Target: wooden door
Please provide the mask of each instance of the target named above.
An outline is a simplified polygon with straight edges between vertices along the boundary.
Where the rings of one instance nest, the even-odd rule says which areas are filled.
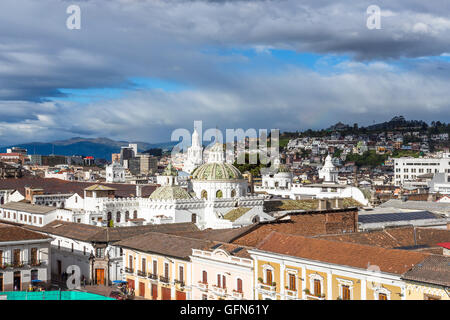
[[[128,286],[130,288],[135,289],[135,281],[132,279],[127,278]]]
[[[153,300],[157,300],[158,296],[158,286],[156,284],[152,284],[151,286],[152,298]]]
[[[104,285],[105,281],[104,276],[104,269],[96,269],[96,281],[97,285]]]
[[[171,300],[171,292],[170,288],[167,288],[163,287],[161,288],[162,294],[162,300]]]
[[[139,282],[139,296],[141,297],[145,297],[145,283],[141,282]]]
[[[350,292],[350,288],[347,286],[342,286],[342,292],[343,296],[342,299],[345,300],[350,300],[351,298]]]
[[[186,300],[186,293],[181,291],[178,291],[177,289],[176,294],[176,300]]]

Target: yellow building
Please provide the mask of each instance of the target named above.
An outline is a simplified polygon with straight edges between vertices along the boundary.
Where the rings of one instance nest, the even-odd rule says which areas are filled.
[[[255,299],[283,299],[329,300],[406,300],[406,286],[401,276],[415,265],[424,260],[425,254],[403,250],[388,249],[358,244],[338,242],[272,232],[253,250],[248,250],[254,261],[255,275]]]
[[[192,253],[192,249],[202,249],[212,243],[210,241],[181,237],[168,234],[158,233],[151,232],[118,242],[117,244],[123,248],[124,279],[135,291],[135,295],[143,298],[157,300],[182,300],[191,299],[191,263],[189,257]]]
[[[404,274],[402,277],[406,284],[406,300],[450,300],[450,256],[431,255],[423,261]]]

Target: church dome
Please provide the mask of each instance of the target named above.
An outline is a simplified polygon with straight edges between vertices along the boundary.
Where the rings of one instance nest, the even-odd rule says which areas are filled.
[[[234,180],[243,179],[242,175],[238,169],[232,165],[227,163],[208,163],[202,165],[195,170],[192,175],[194,180]]]
[[[184,188],[177,186],[161,186],[163,187],[158,187],[150,196],[149,198],[155,200],[167,200],[188,199],[192,199],[192,197]]]

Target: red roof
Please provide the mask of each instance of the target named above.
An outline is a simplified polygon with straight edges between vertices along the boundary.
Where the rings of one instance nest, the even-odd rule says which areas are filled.
[[[441,246],[442,247],[450,250],[450,242],[445,242],[443,243],[438,243],[437,245]]]

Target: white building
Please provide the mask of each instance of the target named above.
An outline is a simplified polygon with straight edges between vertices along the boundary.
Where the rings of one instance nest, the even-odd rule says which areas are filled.
[[[280,168],[276,174],[269,170],[262,173],[262,186],[255,186],[255,192],[262,192],[294,200],[307,199],[323,199],[346,198],[352,198],[363,205],[368,205],[369,201],[361,190],[356,187],[345,185],[341,185],[332,181],[325,181],[330,180],[337,179],[337,173],[331,161],[331,157],[329,155],[322,170],[322,178],[327,179],[321,184],[311,184],[293,183],[292,176],[286,173],[284,167],[280,166]]]
[[[188,173],[192,173],[197,167],[203,164],[203,150],[200,137],[196,129],[194,129],[194,131],[192,135],[192,143],[191,147],[188,148],[187,153],[187,158],[183,166],[183,170]]]
[[[319,169],[319,179],[323,179],[324,183],[336,183],[338,179],[338,171],[333,164],[331,155],[328,155],[325,160],[325,162],[323,166]]]
[[[402,157],[394,160],[394,184],[397,186],[401,186],[406,181],[414,181],[418,176],[429,173],[450,173],[450,153],[444,153],[441,158],[424,158]]]
[[[50,284],[51,277],[49,260],[51,259],[50,243],[53,238],[19,227],[6,224],[0,224],[0,231],[2,240],[0,242],[0,291],[26,291],[33,280],[40,280],[44,284]]]
[[[124,183],[126,182],[125,173],[125,169],[121,164],[117,162],[113,162],[113,163],[107,166],[106,167],[106,182],[109,183]]]
[[[44,206],[26,203],[24,202],[9,202],[0,206],[0,219],[6,221],[25,225],[38,226],[43,226],[55,220],[73,221],[73,215],[71,210],[60,209],[48,206]]]

